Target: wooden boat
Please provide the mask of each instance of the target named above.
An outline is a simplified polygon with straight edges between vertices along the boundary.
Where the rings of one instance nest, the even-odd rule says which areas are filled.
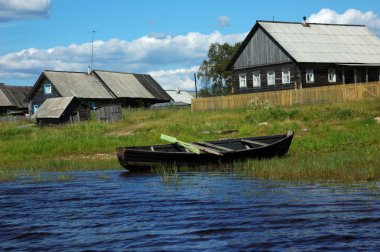
[[[161,164],[173,164],[177,166],[191,166],[213,164],[218,164],[251,158],[270,158],[276,156],[283,156],[288,152],[294,133],[290,131],[285,134],[253,137],[220,140],[205,142],[197,142],[189,144],[179,141],[169,144],[149,146],[125,147],[121,147],[117,148],[117,154],[120,165],[131,171],[140,171],[148,169]],[[188,144],[199,150],[198,154],[189,151]]]

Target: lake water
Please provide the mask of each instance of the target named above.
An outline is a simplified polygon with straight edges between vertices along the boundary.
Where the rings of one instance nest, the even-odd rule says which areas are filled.
[[[23,251],[201,251],[259,251],[263,250],[278,251],[288,250],[295,251],[324,251],[328,250],[339,251],[374,251],[380,249],[380,201],[379,184],[374,184],[372,190],[362,186],[350,188],[309,183],[295,184],[246,178],[231,174],[209,173],[179,173],[168,181],[162,177],[151,174],[133,175],[119,171],[85,172],[70,173],[70,179],[62,181],[48,179],[41,183],[28,178],[16,182],[0,184],[0,250]],[[53,178],[61,176],[53,173]]]

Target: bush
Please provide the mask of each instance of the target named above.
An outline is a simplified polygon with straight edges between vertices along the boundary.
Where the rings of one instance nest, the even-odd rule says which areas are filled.
[[[258,98],[256,97],[255,97],[248,102],[247,107],[248,110],[265,110],[267,111],[272,109],[276,107],[275,106],[267,100],[263,101],[265,102],[260,102]]]

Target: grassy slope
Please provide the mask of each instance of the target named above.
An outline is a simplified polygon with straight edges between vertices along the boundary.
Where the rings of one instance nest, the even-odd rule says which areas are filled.
[[[233,168],[251,175],[265,178],[298,179],[328,179],[344,181],[351,180],[380,180],[380,125],[373,118],[380,115],[380,99],[366,101],[324,105],[304,105],[287,108],[257,109],[244,109],[228,111],[206,112],[191,112],[187,110],[124,110],[124,120],[113,124],[92,121],[79,124],[53,127],[17,127],[23,123],[0,123],[0,180],[9,180],[27,172],[102,169],[112,169],[119,168],[115,154],[116,146],[157,144],[162,142],[159,138],[161,133],[175,136],[183,141],[195,141],[282,133],[292,129],[296,134],[288,156],[286,158],[257,161],[253,160],[234,164]],[[218,134],[201,134],[206,131],[217,131],[237,128],[238,132],[226,135]]]

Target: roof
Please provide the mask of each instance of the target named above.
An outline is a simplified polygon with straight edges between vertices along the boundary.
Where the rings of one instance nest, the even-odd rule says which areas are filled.
[[[89,74],[84,72],[75,72],[57,71],[45,70],[40,76],[33,88],[33,89],[27,96],[29,100],[30,100],[44,82],[45,78],[49,80],[54,86],[58,92],[63,97],[69,97],[73,96],[78,98],[87,99],[103,99],[126,98],[138,98],[153,99],[169,101],[171,98],[151,76],[146,74],[137,74],[117,72],[103,71],[97,70],[93,71]]]
[[[54,86],[60,94],[64,97],[69,97],[73,96],[79,98],[102,99],[112,99],[113,97],[96,77],[90,74],[82,72],[73,72],[51,71],[45,70],[43,73],[46,77]]]
[[[150,75],[146,74],[138,74],[106,71],[94,70],[93,72],[97,75],[116,97],[121,98],[144,98],[149,99],[170,100],[170,98],[167,94],[161,87]]]
[[[231,61],[229,67],[231,67],[255,33],[261,27],[267,34],[270,37],[277,42],[279,46],[293,58],[296,62],[305,63],[332,63],[343,64],[341,63],[365,64],[380,63],[380,40],[363,25],[322,24],[320,23],[308,23],[305,26],[304,23],[288,22],[257,21],[255,26],[251,30],[234,56]]]
[[[5,106],[9,107],[10,106],[20,108],[27,108],[28,106],[25,100],[26,97],[28,93],[31,89],[33,87],[29,86],[12,86],[8,85],[0,84],[0,106]]]
[[[32,117],[33,118],[60,118],[66,109],[72,101],[74,98],[72,95],[71,97],[67,97],[51,98],[45,100]]]
[[[135,74],[127,73],[112,72],[95,70],[94,72],[98,75],[101,79],[116,96],[120,98],[122,97],[139,98],[155,98],[146,88],[144,88],[141,84],[134,75]]]
[[[181,91],[177,92],[176,90],[167,90],[166,92],[169,94],[174,101],[175,102],[182,102],[187,104],[191,104],[191,99],[195,98],[187,92],[185,91]]]

